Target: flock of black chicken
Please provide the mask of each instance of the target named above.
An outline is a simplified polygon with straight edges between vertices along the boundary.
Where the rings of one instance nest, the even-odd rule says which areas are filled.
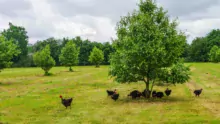
[[[129,92],[131,93],[127,95],[132,97],[132,99],[140,98],[141,96],[146,97],[147,92],[150,92],[148,93],[152,94],[152,97],[156,98],[160,98],[164,97],[164,93],[162,92],[156,92],[155,90],[151,93],[151,91],[147,91],[146,88],[143,92],[137,91],[139,90],[135,90],[131,92]],[[114,91],[108,90],[106,90],[106,91],[109,97],[110,96],[115,102],[119,97],[119,93],[117,93],[116,88]],[[73,98],[65,99],[60,95],[61,101],[61,102],[66,108],[69,107],[71,108],[71,104],[73,100]],[[197,89],[199,90],[194,90],[194,92],[192,93],[194,93],[196,97],[200,97],[199,96],[202,92],[203,89]],[[167,96],[169,96],[171,94],[172,90],[167,88],[165,91],[164,91]]]
[[[131,92],[129,92],[131,93],[127,95],[132,97],[132,99],[140,98],[141,96],[146,98],[146,96],[147,92],[150,92],[148,93],[153,95],[151,96],[155,98],[160,98],[164,97],[164,93],[162,92],[156,92],[155,90],[151,93],[151,91],[147,91],[146,89],[142,92],[138,91],[139,90],[135,90]],[[164,91],[167,96],[169,96],[171,93],[173,91],[167,88],[165,91]]]
[[[131,96],[133,100],[134,99],[142,97],[141,96],[146,98],[146,95],[148,91],[146,89],[142,92],[138,91],[139,90],[134,90],[127,95],[130,96]],[[155,90],[151,93],[151,91],[149,91],[149,93],[153,95],[151,96],[154,98],[160,98],[164,97],[164,93],[167,95],[165,96],[170,96],[170,95],[172,91],[172,90],[167,88],[164,92],[165,93],[161,92],[156,92]],[[112,99],[116,101],[118,99],[119,95],[116,91],[116,88],[114,91],[108,90],[106,90],[106,91],[109,97],[110,95]],[[202,90],[203,89],[198,89],[200,90],[194,90],[194,92],[192,92],[196,95],[194,96],[199,96],[201,94]]]

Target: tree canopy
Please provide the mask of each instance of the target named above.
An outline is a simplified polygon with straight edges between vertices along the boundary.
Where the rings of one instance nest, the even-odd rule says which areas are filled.
[[[162,7],[157,7],[156,3],[151,0],[141,0],[139,4],[138,3],[139,10],[136,10],[121,18],[117,25],[117,33],[118,39],[113,41],[113,47],[115,48],[116,52],[111,55],[110,63],[111,63],[109,74],[114,77],[116,81],[121,82],[131,82],[144,81],[146,85],[146,89],[149,91],[150,82],[160,77],[156,74],[163,68],[167,68],[172,66],[178,62],[181,56],[184,51],[184,47],[186,43],[186,37],[183,32],[178,32],[176,28],[177,24],[176,20],[170,21],[166,11],[164,11]],[[149,97],[149,94],[146,95]]]
[[[66,42],[68,43],[62,48],[61,53],[59,59],[62,64],[62,65],[69,66],[69,71],[73,71],[71,67],[72,66],[77,65],[79,61],[78,59],[80,58],[78,58],[80,50],[79,46],[78,49],[75,44],[74,44],[72,40],[68,41],[70,42]]]
[[[0,71],[5,68],[8,67],[10,67],[13,62],[10,60],[15,56],[17,56],[20,52],[17,48],[17,47],[15,44],[14,45],[12,40],[7,40],[4,36],[0,35]]]
[[[27,32],[24,27],[20,26],[17,26],[13,24],[10,21],[9,24],[9,28],[2,31],[4,32],[0,33],[8,40],[12,40],[13,43],[17,45],[17,49],[21,52],[20,53],[18,56],[14,56],[13,59],[14,62],[17,62],[26,57],[27,57],[28,51],[27,45],[28,43],[28,39]]]

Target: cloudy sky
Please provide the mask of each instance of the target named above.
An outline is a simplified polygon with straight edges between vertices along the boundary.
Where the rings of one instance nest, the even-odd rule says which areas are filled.
[[[139,0],[0,0],[0,31],[8,27],[8,23],[9,21],[16,25],[24,26],[28,32],[29,40],[30,43],[34,43],[38,40],[42,40],[51,37],[59,38],[66,37],[72,37],[79,36],[100,42],[109,41],[111,37],[115,38],[115,28],[116,22],[120,20],[120,16],[125,15],[130,12],[137,7],[136,4]],[[178,17],[180,22],[179,29],[184,30],[189,36],[188,40],[190,43],[192,39],[198,36],[203,36],[207,34],[211,29],[216,28],[220,28],[220,16],[218,13],[220,9],[220,0],[187,0],[183,1],[177,0],[157,0],[158,5],[162,6],[169,11],[169,15],[172,17]]]

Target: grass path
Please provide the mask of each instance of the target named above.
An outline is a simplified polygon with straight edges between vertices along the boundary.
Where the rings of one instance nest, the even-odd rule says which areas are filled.
[[[202,105],[210,111],[211,111],[213,116],[219,118],[220,118],[220,98],[219,100],[220,92],[220,86],[219,77],[217,79],[217,73],[219,73],[218,68],[220,68],[220,66],[216,64],[199,64],[197,63],[192,65],[197,68],[194,70],[193,70],[191,82],[185,84],[191,89],[191,90],[197,88],[197,89],[202,88],[203,88],[203,90],[202,97],[197,99],[198,104],[200,104]]]
[[[119,124],[132,124],[136,123],[141,124],[187,124],[208,123],[219,124],[220,120],[220,98],[220,75],[218,75],[220,65],[205,63],[192,63],[192,78],[188,83],[175,86],[169,86],[172,90],[171,96],[162,98],[161,100],[155,99],[147,100],[145,99],[132,100],[126,96],[132,90],[137,89],[142,91],[144,88],[144,83],[120,84],[112,81],[107,74],[108,70],[108,66],[101,66],[101,68],[94,68],[93,66],[83,67],[75,67],[76,72],[65,72],[69,68],[59,67],[55,67],[50,71],[56,75],[48,77],[40,76],[44,73],[38,68],[23,68],[5,69],[0,74],[0,102],[0,122],[7,122],[11,124],[68,124],[72,123],[77,124],[108,124],[112,123]],[[66,97],[74,97],[73,100],[72,109],[66,109],[61,105],[59,97],[60,94]],[[106,89],[113,89],[117,88],[120,94],[119,100],[115,102],[109,98],[107,98]],[[199,98],[194,98],[193,89],[203,88],[203,92]],[[156,86],[153,88],[159,91],[164,91],[167,87]]]

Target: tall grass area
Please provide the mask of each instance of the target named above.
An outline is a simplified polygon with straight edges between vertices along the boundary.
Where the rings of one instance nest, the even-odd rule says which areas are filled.
[[[69,68],[61,67],[55,67],[50,71],[55,75],[49,76],[43,76],[44,72],[39,68],[16,68],[3,70],[0,74],[0,122],[11,124],[113,124],[180,124],[186,124],[213,123],[220,124],[220,118],[220,64],[202,63],[187,63],[191,65],[192,74],[191,79],[187,84],[180,84],[175,86],[171,85],[169,87],[172,91],[171,96],[160,99],[155,99],[147,100],[143,98],[136,100],[132,100],[126,96],[134,89],[144,90],[145,86],[143,82],[127,84],[120,84],[112,81],[108,76],[108,66],[101,66],[100,68],[96,68],[93,66],[82,66],[74,67],[75,72],[67,72]],[[59,96],[60,95],[68,98],[73,96],[72,108],[66,109],[61,103]],[[116,88],[120,95],[119,99],[115,102],[107,96],[106,89],[114,89]],[[192,90],[202,88],[204,89],[200,97],[195,97]],[[158,91],[164,91],[168,86],[155,86],[154,89]]]

